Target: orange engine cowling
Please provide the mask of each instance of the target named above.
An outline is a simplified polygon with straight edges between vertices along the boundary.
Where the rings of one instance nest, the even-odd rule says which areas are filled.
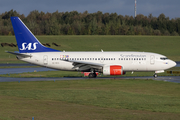
[[[119,65],[111,65],[109,66],[104,66],[103,69],[103,74],[106,75],[123,75],[126,73],[124,72],[123,71],[123,67]]]

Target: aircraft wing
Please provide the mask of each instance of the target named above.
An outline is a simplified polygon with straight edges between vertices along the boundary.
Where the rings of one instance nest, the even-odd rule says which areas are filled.
[[[23,57],[33,57],[30,55],[28,55],[20,53],[13,52],[5,51],[8,53],[16,55]]]
[[[104,65],[105,64],[95,63],[81,61],[67,60],[62,60],[64,61],[71,62],[74,67],[71,69],[77,69],[81,71],[91,69],[91,68],[98,69],[102,68]]]

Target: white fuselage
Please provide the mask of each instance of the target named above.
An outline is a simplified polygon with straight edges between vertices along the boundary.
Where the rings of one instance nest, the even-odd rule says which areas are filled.
[[[74,70],[74,67],[73,62],[76,61],[83,62],[91,64],[101,64],[102,66],[109,65],[119,65],[123,66],[123,70],[126,71],[156,71],[157,73],[170,68],[176,65],[176,63],[162,55],[154,53],[146,52],[41,52],[37,53],[27,53],[27,55],[31,55],[33,57],[29,57],[23,58],[19,56],[18,57],[20,60],[43,66],[55,69],[64,70],[68,70],[72,71],[73,70],[78,71],[83,71],[83,68],[82,70],[77,67]],[[69,60],[70,61],[65,61],[65,60]]]

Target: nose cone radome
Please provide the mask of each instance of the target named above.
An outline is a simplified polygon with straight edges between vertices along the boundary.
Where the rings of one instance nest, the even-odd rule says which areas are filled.
[[[171,67],[175,67],[177,65],[176,62],[175,62],[171,60],[170,63]]]

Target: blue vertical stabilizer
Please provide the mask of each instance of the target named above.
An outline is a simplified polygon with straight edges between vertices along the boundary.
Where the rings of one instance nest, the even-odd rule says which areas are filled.
[[[18,47],[20,53],[25,53],[42,52],[60,52],[57,50],[53,49],[43,46],[33,34],[21,20],[19,17],[11,17],[11,20],[13,27],[16,39]]]

